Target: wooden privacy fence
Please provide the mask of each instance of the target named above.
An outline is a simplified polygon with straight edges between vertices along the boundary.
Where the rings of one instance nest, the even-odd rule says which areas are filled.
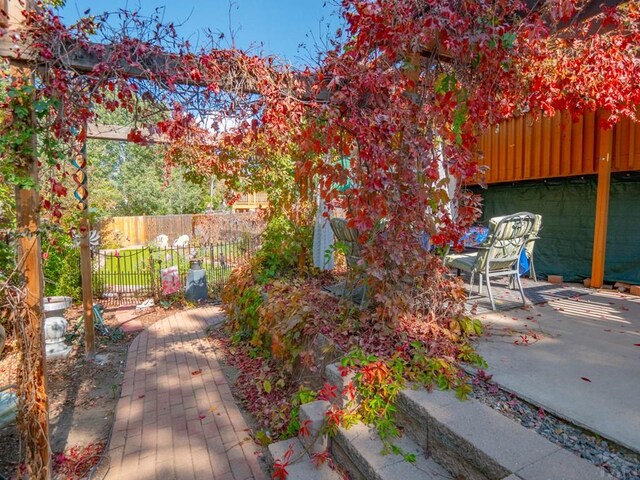
[[[598,154],[600,143],[608,141],[608,134],[601,126],[602,112],[587,112],[574,123],[568,111],[559,112],[553,117],[541,117],[536,121],[532,113],[504,122],[487,130],[482,136],[479,143],[480,156],[479,163],[489,167],[485,179],[486,183],[492,183],[598,174]],[[613,128],[613,150],[611,172],[619,172],[640,170],[640,124],[624,119]]]
[[[160,298],[162,293],[161,270],[175,265],[179,271],[181,289],[184,293],[191,259],[197,258],[202,260],[202,265],[206,273],[209,298],[218,298],[233,269],[247,263],[252,257],[259,245],[260,237],[246,233],[231,241],[205,245],[198,247],[193,246],[165,248],[147,247],[112,250],[101,250],[92,256],[92,284],[95,297],[111,303],[126,303],[151,297]]]
[[[141,246],[153,244],[158,235],[167,235],[170,246],[179,236],[188,235],[191,240],[195,237],[199,238],[199,243],[204,243],[233,240],[238,229],[255,235],[262,231],[263,224],[256,212],[221,212],[209,214],[197,214],[134,216],[115,217],[102,221],[98,226],[102,239],[112,246],[124,247],[137,245]]]
[[[113,217],[102,222],[99,227],[102,238],[108,238],[123,247],[137,245],[146,245],[155,239],[158,235],[163,234],[168,236],[170,243],[182,235],[192,235],[192,214],[181,214],[182,215],[135,216]]]

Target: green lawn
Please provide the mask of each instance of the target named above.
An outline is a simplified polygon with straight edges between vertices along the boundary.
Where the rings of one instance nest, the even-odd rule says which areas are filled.
[[[172,266],[177,266],[184,283],[189,266],[189,249],[151,251],[148,247],[138,249],[125,249],[107,253],[100,253],[94,261],[93,279],[100,284],[106,286],[151,286],[152,280],[159,282],[160,278],[160,270]],[[224,282],[230,274],[234,266],[247,256],[236,244],[207,247],[201,251],[203,260],[203,266],[207,273],[207,278],[210,283]],[[219,253],[224,255],[227,261],[227,267],[223,268],[219,263]],[[212,265],[211,258],[215,259]]]

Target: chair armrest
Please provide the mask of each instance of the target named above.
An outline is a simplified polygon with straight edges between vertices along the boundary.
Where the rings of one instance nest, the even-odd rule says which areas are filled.
[[[494,238],[493,234],[490,233],[487,237],[484,242],[476,247],[474,247],[478,249],[483,248],[488,249],[492,244],[494,240]]]

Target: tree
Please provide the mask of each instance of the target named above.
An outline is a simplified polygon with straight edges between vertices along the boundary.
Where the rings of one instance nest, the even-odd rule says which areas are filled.
[[[143,146],[129,143],[108,142],[99,140],[88,141],[89,182],[91,205],[100,219],[108,216],[149,215],[158,215],[202,212],[209,201],[208,185],[186,179],[185,168],[177,167],[167,170],[164,163],[163,147],[156,145]]]
[[[323,195],[330,205],[345,208],[351,225],[359,229],[364,241],[382,218],[388,222],[387,235],[382,235],[365,251],[366,265],[378,293],[381,318],[397,319],[412,302],[402,280],[426,272],[427,286],[441,284],[440,268],[419,247],[419,236],[426,231],[438,245],[456,243],[464,230],[478,215],[477,203],[459,187],[481,175],[476,163],[478,135],[488,126],[510,116],[529,111],[551,113],[557,108],[568,108],[576,115],[585,109],[610,108],[612,123],[622,116],[634,116],[640,84],[638,2],[628,2],[587,20],[581,13],[582,3],[549,1],[532,7],[517,1],[486,2],[370,0],[347,0],[342,3],[347,26],[343,41],[327,54],[315,87],[328,101],[316,103],[299,142],[310,155],[297,164],[300,174],[320,176]],[[420,314],[444,323],[460,309],[439,307],[455,304],[446,289],[437,288]],[[457,179],[457,214],[454,218],[449,207],[448,178]],[[348,167],[326,160],[342,153],[350,158]],[[349,181],[353,186],[342,195],[333,185]]]

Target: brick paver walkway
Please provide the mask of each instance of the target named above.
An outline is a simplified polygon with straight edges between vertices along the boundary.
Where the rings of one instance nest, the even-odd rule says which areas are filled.
[[[179,313],[158,322],[139,334],[130,347],[112,435],[108,449],[111,465],[107,476],[107,480],[128,479],[193,479],[240,480],[265,478],[257,459],[258,448],[248,435],[248,427],[235,403],[212,346],[205,338],[205,327],[222,320],[223,314],[218,307],[207,307]]]

